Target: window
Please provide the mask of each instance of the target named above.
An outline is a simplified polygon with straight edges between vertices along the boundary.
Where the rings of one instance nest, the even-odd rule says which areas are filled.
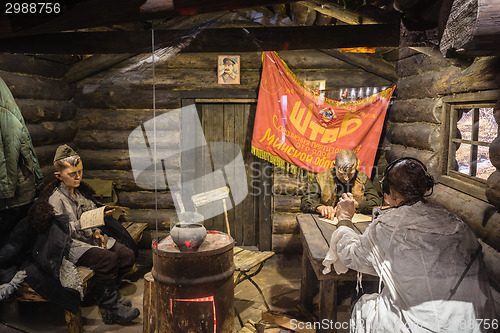
[[[497,95],[497,91],[489,91],[479,93],[450,96],[443,99],[443,124],[445,139],[444,144],[441,182],[462,191],[466,192],[484,200],[484,190],[487,178],[497,169],[491,163],[489,157],[489,145],[498,135],[498,125],[495,120],[493,113]]]

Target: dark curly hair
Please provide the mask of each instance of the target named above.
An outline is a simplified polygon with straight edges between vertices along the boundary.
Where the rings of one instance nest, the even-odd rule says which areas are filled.
[[[405,198],[405,201],[416,201],[421,199],[425,196],[426,192],[432,189],[433,185],[433,179],[427,172],[424,165],[418,161],[411,159],[404,159],[394,165],[390,170],[387,176],[390,185],[400,194]]]

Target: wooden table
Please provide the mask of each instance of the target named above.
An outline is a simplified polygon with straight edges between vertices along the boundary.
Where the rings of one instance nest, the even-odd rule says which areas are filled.
[[[357,281],[357,271],[350,270],[344,274],[338,275],[332,267],[332,271],[326,275],[322,273],[324,267],[322,263],[328,251],[331,236],[337,227],[329,223],[320,220],[319,215],[311,214],[301,214],[296,216],[300,227],[301,239],[303,247],[300,298],[303,307],[309,312],[313,313],[313,298],[318,291],[319,284],[319,322],[326,319],[330,322],[335,323],[337,315],[337,287],[339,281]],[[354,225],[357,232],[363,233],[370,222],[361,222]],[[378,281],[378,277],[364,274],[363,280],[373,280]],[[328,324],[329,327],[318,332],[335,332]]]

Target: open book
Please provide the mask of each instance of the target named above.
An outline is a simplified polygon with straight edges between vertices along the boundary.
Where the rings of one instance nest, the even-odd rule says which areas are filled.
[[[118,219],[120,215],[125,215],[127,208],[118,206],[104,206],[91,210],[85,212],[81,215],[80,220],[81,229],[83,230],[104,225],[104,211],[107,210],[114,209],[112,216],[116,219]]]
[[[355,213],[352,219],[352,223],[367,222],[371,222],[372,220],[371,216],[363,214]],[[339,224],[338,223],[338,220],[336,216],[333,220],[332,220],[325,218],[319,218],[319,220],[335,225]]]

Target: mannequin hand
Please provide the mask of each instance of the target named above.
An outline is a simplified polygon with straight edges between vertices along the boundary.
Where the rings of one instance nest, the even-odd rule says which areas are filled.
[[[356,201],[351,193],[343,193],[336,207],[336,215],[339,221],[343,220],[347,220],[351,221],[356,209],[355,206]]]
[[[99,229],[97,229],[96,231],[95,229],[93,236],[95,240],[96,244],[97,245],[102,248],[105,248],[106,246],[104,237]]]
[[[322,206],[317,207],[317,210],[321,215],[322,216],[327,218],[333,220],[335,216],[335,208],[331,206],[326,206],[322,205]]]

